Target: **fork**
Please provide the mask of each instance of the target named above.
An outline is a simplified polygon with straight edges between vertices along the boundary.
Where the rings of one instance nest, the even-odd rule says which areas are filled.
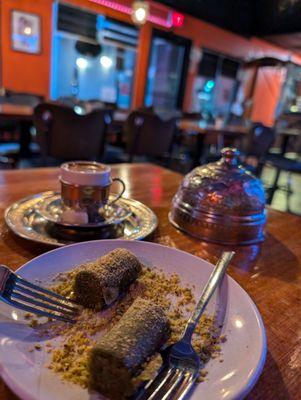
[[[54,292],[34,284],[24,279],[12,271],[7,267],[3,265],[0,265],[0,299],[9,305],[37,315],[43,316],[71,323],[75,322],[75,318],[81,307],[74,302]]]
[[[163,366],[154,379],[147,383],[140,393],[135,397],[135,400],[182,400],[188,395],[192,388],[195,381],[199,375],[200,365],[200,359],[193,347],[191,342],[193,333],[204,310],[210,299],[221,281],[230,262],[235,253],[231,251],[229,252],[224,252],[215,267],[203,291],[195,310],[188,321],[181,339],[176,343],[168,347],[162,351]]]

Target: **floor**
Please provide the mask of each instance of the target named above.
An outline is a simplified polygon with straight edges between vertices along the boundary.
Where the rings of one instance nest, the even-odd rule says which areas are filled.
[[[291,178],[292,180],[292,189],[293,193],[290,197],[290,211],[301,216],[301,174],[293,174]],[[275,193],[271,206],[276,209],[282,211],[287,211],[287,201],[286,196],[287,198],[286,192],[278,189]],[[262,179],[264,184],[268,185],[272,183],[275,173],[275,169],[267,167],[263,169]],[[282,172],[279,181],[279,185],[285,187],[287,181],[288,175],[286,172]]]

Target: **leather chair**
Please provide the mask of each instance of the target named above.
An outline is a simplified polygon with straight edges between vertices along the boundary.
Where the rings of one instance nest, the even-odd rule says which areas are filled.
[[[58,161],[76,160],[101,160],[104,154],[107,129],[108,124],[111,120],[110,111],[104,110],[95,110],[90,113],[81,115],[76,113],[73,108],[56,104],[49,103],[45,103],[37,106],[34,111],[34,122],[37,132],[37,140],[40,145],[42,157],[44,164],[50,159],[54,159]]]
[[[133,111],[126,120],[124,128],[127,145],[127,151],[129,155],[129,161],[132,162],[135,156],[144,156],[156,161],[163,161],[164,164],[168,163],[170,159],[176,127],[176,119],[172,119],[165,121],[155,114],[150,112],[140,111]]]
[[[255,175],[260,176],[264,165],[267,159],[270,150],[275,140],[275,133],[274,129],[266,126],[260,123],[254,123],[251,129],[250,135],[249,135],[246,147],[245,156],[245,162],[249,167]]]

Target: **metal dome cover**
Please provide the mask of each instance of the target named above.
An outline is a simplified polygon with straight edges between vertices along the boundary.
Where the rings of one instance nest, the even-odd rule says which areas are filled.
[[[204,240],[227,244],[245,244],[254,243],[264,240],[263,230],[266,222],[265,203],[265,195],[262,183],[239,163],[239,150],[225,147],[222,151],[222,158],[217,162],[197,167],[184,177],[179,189],[172,201],[172,209],[170,215],[170,220],[176,227]]]

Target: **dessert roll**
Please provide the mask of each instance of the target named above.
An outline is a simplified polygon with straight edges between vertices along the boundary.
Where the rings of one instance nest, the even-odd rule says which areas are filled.
[[[138,297],[122,317],[99,341],[91,351],[88,367],[90,372],[90,388],[100,392],[111,399],[121,400],[133,394],[134,390],[134,386],[131,379],[139,370],[142,364],[152,355],[159,350],[168,338],[170,333],[170,329],[168,319],[161,307],[145,299],[139,298]]]
[[[87,263],[79,268],[79,272],[75,276],[73,287],[74,297],[77,302],[88,308],[102,308],[116,300],[118,296],[126,291],[130,285],[137,279],[142,267],[140,262],[136,256],[126,249],[118,248],[92,262]]]

